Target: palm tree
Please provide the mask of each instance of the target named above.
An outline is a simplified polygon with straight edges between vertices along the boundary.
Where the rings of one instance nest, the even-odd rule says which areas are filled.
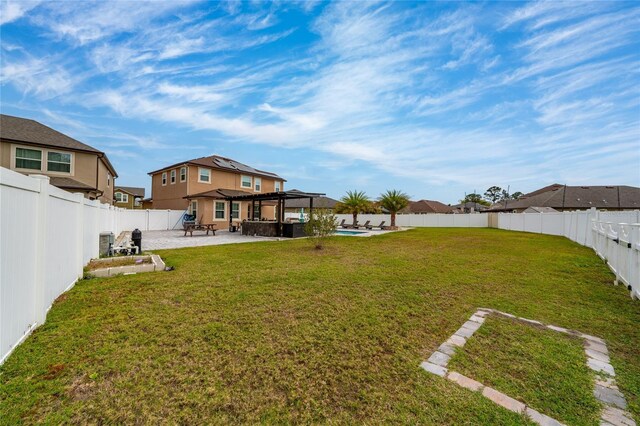
[[[409,196],[401,191],[397,190],[387,190],[385,193],[381,194],[378,201],[382,207],[390,212],[391,216],[391,227],[395,227],[395,221],[397,212],[403,209],[408,206],[409,202]]]
[[[336,211],[339,213],[347,213],[353,215],[353,225],[355,226],[357,222],[357,215],[366,211],[371,208],[371,201],[364,191],[357,191],[347,191],[347,194],[340,199],[340,203],[336,207]]]

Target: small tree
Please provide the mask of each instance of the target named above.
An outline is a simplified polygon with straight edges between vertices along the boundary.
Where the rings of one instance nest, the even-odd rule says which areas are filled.
[[[308,220],[304,227],[305,232],[310,238],[316,250],[322,249],[327,238],[335,233],[337,226],[336,220],[337,220],[336,216],[329,210],[325,209],[314,209],[309,215]]]
[[[522,192],[518,191],[511,194],[511,198],[515,200],[523,196],[524,194]]]
[[[397,212],[408,206],[409,202],[409,196],[401,191],[397,190],[388,190],[384,193],[379,196],[379,202],[380,206],[390,212],[391,218],[391,227],[396,227],[395,223],[396,217]]]
[[[494,203],[502,198],[503,189],[498,186],[492,186],[486,190],[484,194],[484,197],[492,203]]]
[[[347,191],[347,194],[340,199],[340,203],[335,208],[337,213],[343,213],[352,214],[353,218],[353,225],[355,226],[357,222],[357,215],[365,212],[371,209],[371,202],[367,195],[362,191],[357,191]]]
[[[489,206],[490,204],[488,201],[484,200],[480,194],[472,193],[471,194],[467,194],[464,199],[460,200],[460,203],[465,203],[470,202],[477,203],[482,205]]]

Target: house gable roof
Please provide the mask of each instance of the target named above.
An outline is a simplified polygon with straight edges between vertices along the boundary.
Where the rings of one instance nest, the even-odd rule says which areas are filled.
[[[438,201],[432,200],[420,200],[418,201],[410,201],[408,206],[404,209],[403,209],[398,213],[413,213],[417,214],[426,213],[452,213],[452,207],[444,204]]]
[[[107,157],[103,152],[81,142],[53,129],[34,120],[2,114],[0,114],[0,138],[25,144],[30,144],[48,147],[54,147],[69,150],[86,152],[95,154],[102,158],[115,178],[117,174]]]
[[[320,196],[313,198],[313,207],[318,208],[333,209],[338,202],[338,201],[329,197]],[[285,201],[285,208],[310,208],[310,200],[307,198],[300,198],[298,199],[289,199]]]
[[[144,197],[145,195],[145,188],[135,187],[115,186],[113,191],[118,191],[125,192],[131,195],[139,197]]]
[[[195,165],[229,172],[270,178],[287,181],[274,173],[257,169],[232,159],[215,155],[211,155],[177,163],[148,173],[150,175],[151,175],[174,168],[185,165]]]

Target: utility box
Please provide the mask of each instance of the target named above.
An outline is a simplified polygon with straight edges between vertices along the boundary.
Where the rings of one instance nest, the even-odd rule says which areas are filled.
[[[113,246],[115,241],[115,237],[113,233],[109,232],[103,232],[99,234],[99,256],[109,256],[111,253],[111,249]]]
[[[138,249],[137,253],[140,254],[142,253],[141,240],[142,242],[142,232],[137,228],[132,231],[132,236],[131,238],[133,243]]]

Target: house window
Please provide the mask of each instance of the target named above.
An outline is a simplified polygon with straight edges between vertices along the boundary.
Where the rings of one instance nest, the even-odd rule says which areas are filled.
[[[231,217],[234,219],[239,219],[240,215],[240,203],[232,203]]]
[[[41,170],[42,151],[29,149],[22,148],[16,148],[16,155],[15,164],[16,168],[28,169],[37,170]]]
[[[210,169],[204,168],[199,168],[199,178],[198,180],[199,182],[210,183]]]
[[[215,202],[215,214],[214,218],[217,219],[224,219],[225,217],[225,207],[226,203],[224,202]]]
[[[110,173],[107,173],[107,187],[110,187],[111,177]]]
[[[166,186],[167,182],[167,174],[168,173],[164,172],[162,174],[162,185],[165,186]]]
[[[260,192],[261,190],[261,178],[256,177],[254,180],[255,186],[254,188],[255,192]]]
[[[252,186],[252,180],[251,176],[247,176],[243,175],[242,177],[241,175],[241,187],[246,188],[251,188]]]
[[[259,204],[255,204],[254,209],[254,216],[253,216],[255,220],[260,220],[261,218],[261,207]]]
[[[280,192],[281,190],[281,186],[280,181],[275,181],[275,192]]]
[[[128,194],[117,192],[115,194],[115,198],[117,202],[127,203],[128,201]]]
[[[190,214],[194,216],[196,219],[197,221],[197,200],[193,200],[191,203],[190,208]]]
[[[184,182],[186,181],[186,177],[187,171],[186,167],[182,167],[180,170],[180,182]]]
[[[175,184],[176,180],[176,171],[175,169],[170,171],[170,180],[171,184]]]
[[[47,154],[47,170],[50,172],[57,172],[70,173],[71,169],[71,154],[49,151]]]
[[[118,202],[122,202],[122,193],[118,192],[117,192],[113,195],[115,196],[115,200]]]

